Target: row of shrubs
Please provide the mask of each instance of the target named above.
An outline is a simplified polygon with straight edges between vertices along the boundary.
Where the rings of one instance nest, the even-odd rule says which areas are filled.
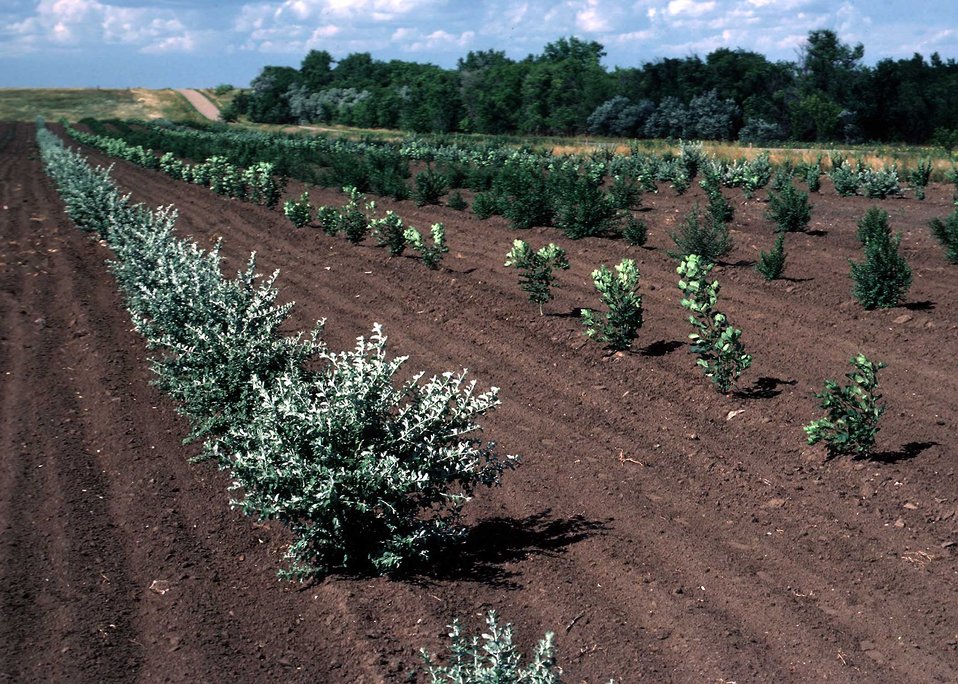
[[[119,138],[85,132],[69,126],[65,126],[67,133],[78,142],[97,148],[110,155],[149,169],[161,171],[175,180],[181,180],[209,188],[215,193],[272,208],[276,206],[285,188],[285,179],[277,176],[275,166],[270,162],[258,162],[244,168],[235,165],[225,156],[212,156],[200,163],[190,164],[179,159],[171,151],[158,156],[153,150],[137,145],[131,145]]]
[[[83,229],[99,232],[115,253],[111,265],[136,326],[154,353],[151,367],[193,427],[190,439],[203,441],[203,454],[231,471],[237,486],[236,504],[250,515],[281,520],[296,537],[288,551],[286,576],[321,574],[340,568],[388,571],[428,558],[433,551],[465,534],[459,520],[461,508],[477,487],[496,485],[503,471],[517,463],[514,457],[500,457],[479,439],[475,419],[499,404],[496,387],[480,394],[462,373],[445,373],[424,381],[422,374],[397,387],[393,379],[406,358],[386,358],[386,339],[378,325],[350,351],[333,352],[319,339],[322,323],[309,335],[280,334],[291,305],[276,305],[275,273],[265,280],[256,274],[254,258],[233,280],[221,276],[218,246],[208,252],[174,235],[175,214],[171,209],[149,210],[120,196],[106,169],[89,167],[81,156],[63,147],[57,137],[40,127],[38,137],[46,170],[56,180],[70,216]]]

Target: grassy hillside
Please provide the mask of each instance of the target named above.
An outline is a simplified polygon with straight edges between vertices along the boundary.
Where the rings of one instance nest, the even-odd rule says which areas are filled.
[[[70,121],[77,121],[85,117],[104,118],[167,118],[173,120],[204,121],[180,94],[172,90],[122,89],[0,89],[0,121],[33,121],[38,114],[51,121],[64,118]]]

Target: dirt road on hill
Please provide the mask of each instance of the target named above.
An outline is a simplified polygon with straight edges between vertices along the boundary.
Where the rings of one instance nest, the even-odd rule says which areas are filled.
[[[219,121],[220,115],[220,111],[215,104],[204,95],[197,90],[181,88],[176,90],[185,97],[196,110],[203,116],[212,121]]]

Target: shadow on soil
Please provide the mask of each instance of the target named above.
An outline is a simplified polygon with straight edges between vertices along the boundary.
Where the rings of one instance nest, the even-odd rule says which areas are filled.
[[[566,313],[551,313],[547,314],[548,317],[561,318],[581,318],[582,312],[588,309],[576,307],[570,311]]]
[[[911,442],[904,444],[901,448],[896,451],[887,451],[874,453],[860,458],[860,460],[869,460],[874,462],[891,464],[909,460],[915,458],[927,449],[938,445],[938,442]]]
[[[684,346],[684,342],[676,340],[667,341],[665,340],[658,340],[641,349],[640,352],[643,356],[658,357],[668,354]]]
[[[935,309],[935,303],[929,300],[923,300],[923,301],[904,303],[903,308],[913,311],[929,311]]]
[[[798,382],[794,380],[783,380],[771,377],[764,376],[757,379],[752,387],[737,390],[733,394],[738,397],[746,399],[769,399],[779,395],[783,391],[777,388],[782,385],[794,385]]]
[[[570,546],[584,540],[594,534],[600,534],[607,530],[611,519],[596,521],[577,516],[567,519],[551,518],[551,510],[547,510],[521,519],[497,517],[483,519],[471,527],[462,546],[452,549],[427,571],[416,572],[409,579],[415,582],[429,583],[434,580],[471,581],[506,589],[519,589],[521,585],[515,578],[519,573],[505,568],[504,565],[521,561],[533,555],[557,555]]]

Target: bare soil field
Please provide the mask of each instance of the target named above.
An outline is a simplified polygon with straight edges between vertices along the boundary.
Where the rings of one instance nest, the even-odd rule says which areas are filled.
[[[325,338],[335,350],[383,323],[394,355],[410,355],[409,367],[433,373],[467,367],[482,387],[499,386],[504,405],[483,420],[485,435],[524,463],[467,505],[471,533],[461,553],[434,571],[400,579],[338,576],[307,584],[279,582],[275,574],[288,537],[279,524],[255,522],[230,509],[227,474],[189,460],[197,449],[180,444],[189,428],[151,382],[147,351],[132,327],[105,265],[109,250],[71,224],[39,163],[31,124],[0,124],[0,381],[3,390],[0,417],[0,676],[11,681],[188,681],[403,682],[420,663],[418,648],[443,649],[447,624],[459,616],[473,634],[490,607],[515,626],[523,650],[553,630],[565,682],[623,682],[958,682],[958,463],[954,439],[958,415],[956,274],[927,230],[927,220],[950,212],[952,187],[933,185],[926,200],[882,200],[915,276],[905,307],[867,313],[852,298],[848,258],[861,258],[854,226],[874,200],[838,198],[828,181],[813,201],[811,233],[787,235],[787,279],[766,284],[751,264],[774,240],[764,203],[733,192],[735,250],[713,274],[722,284],[720,303],[755,358],[735,393],[719,395],[702,375],[684,343],[691,328],[681,307],[669,234],[703,192],[644,194],[641,215],[651,227],[646,249],[607,239],[566,240],[555,228],[512,231],[504,220],[383,199],[376,202],[421,229],[443,220],[450,248],[442,270],[429,272],[415,257],[390,258],[371,242],[360,246],[291,225],[280,212],[233,201],[120,161],[113,170],[120,188],[150,206],[176,204],[180,232],[207,246],[222,237],[225,272],[236,272],[254,249],[262,273],[279,268],[281,300],[295,300],[294,323],[301,330],[327,317]],[[889,364],[879,377],[887,409],[874,456],[826,460],[824,449],[806,446],[802,425],[822,414],[813,395],[827,378],[842,379],[858,351]],[[646,322],[631,353],[611,355],[583,336],[578,310],[599,305],[589,272],[627,256],[638,260]],[[502,262],[514,238],[565,246],[572,266],[542,318]],[[313,203],[342,204],[342,193],[310,188]],[[87,149],[91,162],[113,162]]]

